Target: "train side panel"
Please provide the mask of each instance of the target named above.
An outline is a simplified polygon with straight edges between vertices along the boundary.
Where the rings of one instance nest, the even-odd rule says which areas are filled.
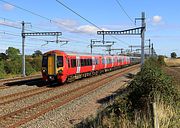
[[[64,52],[58,50],[54,50],[46,53],[43,55],[42,68],[42,72],[43,80],[46,81],[53,81],[53,80],[63,83],[67,81],[72,81],[76,79],[93,75],[97,75],[97,74],[113,70],[123,66],[129,65],[133,63],[137,63],[141,60],[140,59],[139,57],[118,56],[111,56],[91,55],[84,55],[72,54],[68,54]]]

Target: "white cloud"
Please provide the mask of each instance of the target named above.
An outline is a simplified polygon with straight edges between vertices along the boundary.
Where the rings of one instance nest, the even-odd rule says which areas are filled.
[[[10,26],[15,27],[19,27],[20,28],[20,26],[18,24],[18,23],[6,21],[7,20],[0,20],[0,25]]]
[[[89,34],[96,34],[99,29],[94,26],[90,25],[79,25],[79,23],[77,21],[69,19],[58,19],[54,20],[57,22],[58,27],[59,27],[68,31],[72,33],[76,33]],[[102,28],[103,30],[107,30],[108,29]]]
[[[73,31],[72,32],[78,33],[82,33],[93,34],[97,33],[97,32],[99,29],[93,26],[89,25],[83,25],[78,27]]]
[[[59,25],[57,26],[66,30],[72,31],[77,25],[78,27],[78,23],[74,20],[68,19],[58,19],[54,20],[58,23],[55,24]]]
[[[4,4],[3,7],[4,10],[10,11],[14,9],[14,6],[9,4]]]
[[[156,24],[154,25],[161,23],[162,21],[162,17],[157,15],[155,16],[153,16],[152,20],[153,24]]]

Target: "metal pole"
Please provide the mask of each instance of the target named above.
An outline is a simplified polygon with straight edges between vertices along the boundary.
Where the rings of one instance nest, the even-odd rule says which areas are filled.
[[[25,54],[24,50],[25,44],[25,35],[23,34],[24,32],[24,27],[25,23],[23,20],[22,25],[22,77],[25,77],[26,76],[25,71]]]
[[[153,42],[152,45],[151,50],[151,54],[153,57]]]
[[[58,33],[56,36],[56,43],[58,43]]]
[[[130,49],[131,47],[131,51],[132,53],[132,48],[133,46],[131,44]]]
[[[150,55],[151,49],[151,42],[150,44],[151,40],[149,38],[148,42],[149,40],[149,58],[151,54]]]
[[[121,55],[123,53],[123,49],[121,49]]]
[[[109,55],[111,55],[111,47],[112,46],[108,47]]]
[[[104,30],[103,32],[103,45],[104,43]]]
[[[90,47],[91,49],[91,53],[92,55],[92,50],[93,46],[92,48],[93,42],[92,38],[91,41]]]
[[[144,64],[144,45],[145,31],[145,25],[146,27],[145,22],[145,12],[142,12],[142,24],[141,37],[141,68]]]

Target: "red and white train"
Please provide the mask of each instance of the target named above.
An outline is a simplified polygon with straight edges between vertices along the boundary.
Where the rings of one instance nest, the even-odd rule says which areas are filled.
[[[42,65],[42,72],[43,80],[48,82],[53,81],[55,81],[61,83],[74,81],[75,79],[79,79],[81,78],[99,74],[102,73],[120,68],[123,66],[130,65],[135,63],[139,63],[140,59],[139,57],[120,56],[100,55],[89,55],[81,54],[67,53],[63,51],[55,50],[51,51],[50,51],[43,54]]]

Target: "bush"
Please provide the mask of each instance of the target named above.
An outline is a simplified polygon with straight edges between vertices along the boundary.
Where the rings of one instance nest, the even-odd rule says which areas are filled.
[[[118,97],[105,108],[97,114],[93,121],[88,119],[84,122],[82,122],[78,125],[75,126],[75,128],[88,127],[94,126],[100,128],[116,127],[137,128],[145,127],[152,128],[152,111],[149,104],[153,101],[157,99],[157,108],[162,111],[157,111],[159,115],[159,127],[178,127],[178,122],[179,120],[178,115],[179,113],[175,111],[179,109],[179,104],[178,98],[179,100],[179,95],[174,87],[173,83],[170,77],[169,77],[163,72],[161,67],[162,63],[161,59],[151,58],[146,61],[143,67],[140,72],[136,75],[134,79],[130,84],[127,89],[128,91],[123,94],[121,92]]]
[[[33,69],[33,68],[29,62],[26,62],[26,75],[31,75],[34,71],[35,73],[35,69]]]
[[[11,61],[6,61],[5,64],[5,70],[7,74],[20,74],[22,69],[22,66],[21,61],[17,60],[9,60]]]
[[[5,74],[4,66],[4,62],[2,61],[0,61],[0,78],[4,78]]]
[[[163,66],[164,65],[166,65],[164,59],[165,57],[161,55],[159,56],[158,57],[158,63]]]
[[[141,109],[144,107],[146,107],[147,102],[150,102],[155,100],[157,96],[160,96],[161,99],[167,103],[172,103],[173,100],[171,99],[176,99],[176,95],[177,95],[176,91],[173,85],[173,83],[170,77],[166,75],[165,74],[162,70],[160,66],[161,66],[156,59],[151,59],[147,61],[146,61],[141,71],[142,72],[139,72],[135,78],[131,83],[129,87],[131,88],[131,92],[128,97],[129,97],[130,102],[131,102],[134,109]]]
[[[43,57],[39,56],[34,58],[33,59],[30,63],[36,72],[37,71],[41,71],[42,63],[42,58]]]

